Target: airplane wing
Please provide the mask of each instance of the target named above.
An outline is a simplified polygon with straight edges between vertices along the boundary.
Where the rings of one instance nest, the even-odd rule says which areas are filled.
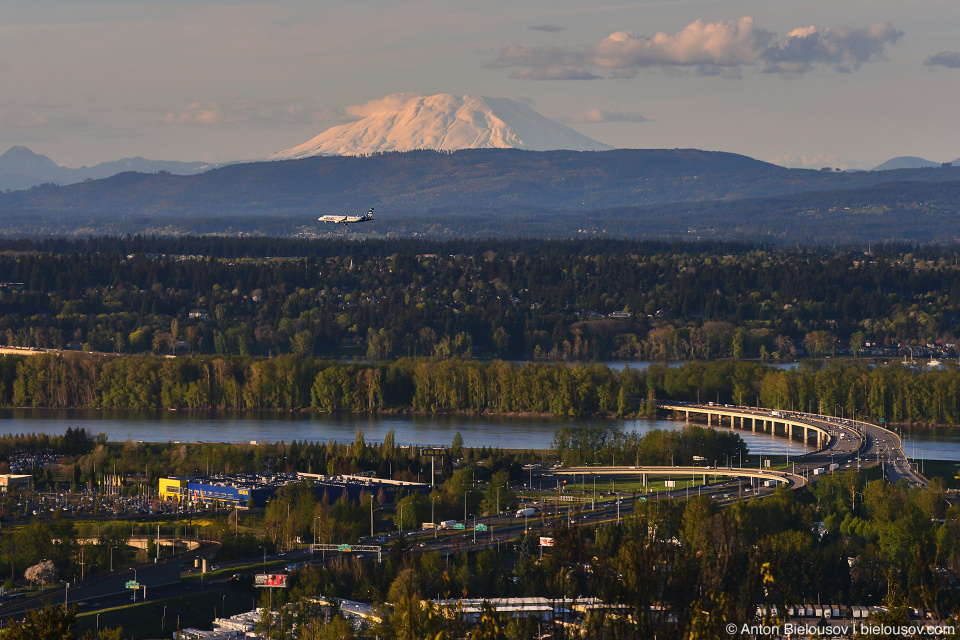
[[[325,215],[318,218],[318,221],[324,222],[343,223],[347,222],[347,216],[329,215]]]

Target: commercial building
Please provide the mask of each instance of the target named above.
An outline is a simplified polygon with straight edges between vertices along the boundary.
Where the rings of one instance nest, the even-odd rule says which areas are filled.
[[[163,499],[189,504],[231,508],[262,507],[285,485],[297,482],[310,482],[319,499],[325,492],[331,503],[344,496],[351,500],[360,500],[362,495],[369,494],[382,497],[387,502],[394,502],[405,495],[418,492],[427,492],[430,488],[427,484],[373,478],[362,476],[327,476],[303,473],[191,476],[177,476],[159,479],[159,496]]]
[[[5,492],[18,489],[29,489],[32,481],[32,476],[27,474],[4,474],[0,476],[0,491]]]

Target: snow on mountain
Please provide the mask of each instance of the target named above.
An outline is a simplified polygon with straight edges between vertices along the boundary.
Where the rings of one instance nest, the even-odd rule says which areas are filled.
[[[363,155],[372,153],[423,149],[450,150],[469,148],[512,148],[534,150],[585,150],[598,151],[612,148],[545,117],[514,100],[467,95],[460,97],[448,94],[421,96],[409,94],[394,94],[347,112],[362,117],[358,121],[330,128],[304,144],[271,155],[270,159],[277,160],[301,158],[319,155]]]

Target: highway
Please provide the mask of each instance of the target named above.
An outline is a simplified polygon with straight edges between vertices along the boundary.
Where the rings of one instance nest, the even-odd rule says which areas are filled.
[[[926,486],[929,481],[914,470],[903,451],[900,437],[893,431],[869,422],[807,413],[736,406],[703,405],[680,403],[661,403],[660,408],[691,414],[703,413],[718,417],[725,416],[733,422],[739,417],[742,431],[744,419],[763,420],[771,424],[771,429],[776,436],[776,423],[807,427],[821,431],[828,436],[826,444],[816,451],[797,458],[797,472],[802,474],[837,463],[843,468],[849,468],[855,464],[861,467],[868,467],[882,464],[884,477],[893,483],[901,479],[916,487]]]
[[[789,459],[789,469],[777,470],[730,466],[672,467],[617,466],[544,469],[543,478],[586,476],[639,479],[647,476],[702,477],[704,484],[697,487],[608,497],[592,504],[582,492],[542,492],[538,501],[539,511],[533,518],[518,518],[512,513],[480,517],[464,524],[469,528],[458,530],[413,529],[360,539],[359,544],[382,547],[383,554],[402,534],[413,550],[454,554],[494,547],[516,539],[525,531],[546,536],[556,525],[591,526],[616,520],[633,511],[634,501],[685,499],[697,495],[707,496],[721,506],[743,499],[759,498],[776,490],[776,486],[764,486],[771,480],[796,490],[832,471],[831,464],[839,471],[882,465],[885,478],[893,483],[902,480],[915,487],[927,486],[927,480],[915,471],[904,454],[899,436],[890,430],[868,422],[825,416],[748,407],[661,403],[660,408],[688,415],[701,413],[711,416],[721,426],[724,419],[743,430],[749,422],[751,429],[788,437],[800,435],[808,444],[813,433],[820,447],[813,452]],[[219,568],[226,571],[268,562],[273,570],[280,563],[319,563],[329,561],[338,554],[306,548],[260,558],[249,558],[224,564]],[[39,597],[0,608],[0,615],[28,609],[47,601],[62,602],[64,591],[51,590]],[[167,597],[187,589],[204,588],[202,584],[191,586],[171,585],[154,588],[150,598]],[[97,607],[125,602],[129,595],[100,596]],[[180,554],[173,562],[200,555],[211,556],[211,551],[204,548]],[[348,553],[376,559],[376,552],[357,553],[351,549]],[[225,579],[221,573],[209,586],[221,586]],[[473,529],[476,524],[486,525],[486,531]],[[77,588],[76,599],[85,597]]]
[[[869,422],[796,412],[776,411],[760,408],[660,403],[662,409],[696,413],[701,410],[740,421],[741,431],[749,419],[754,429],[765,420],[769,432],[783,436],[807,428],[803,436],[808,442],[810,433],[819,433],[820,449],[789,460],[790,467],[784,471],[730,466],[710,467],[652,467],[620,466],[565,468],[549,470],[544,477],[600,476],[638,479],[643,476],[670,475],[680,478],[694,476],[727,476],[727,481],[698,488],[695,495],[709,495],[722,505],[741,498],[759,497],[773,492],[775,487],[754,486],[755,481],[773,479],[794,489],[801,488],[821,475],[831,473],[831,465],[836,465],[838,471],[882,465],[885,479],[892,482],[903,480],[916,487],[926,486],[927,480],[913,469],[902,450],[900,438],[894,432]],[[543,504],[543,511],[526,522],[517,522],[511,514],[477,518],[476,522],[487,525],[489,531],[476,534],[477,545],[490,546],[498,538],[501,542],[515,538],[529,526],[540,531],[549,530],[553,523],[566,518],[571,526],[592,525],[618,518],[622,509],[624,513],[632,511],[633,499],[618,496],[598,503],[595,510],[584,510],[582,505],[571,504],[549,507]],[[405,531],[410,543],[423,549],[454,553],[473,547],[474,531],[469,529],[455,533],[444,532],[436,537],[433,531]],[[683,499],[694,494],[689,488],[643,495],[636,499]],[[384,545],[394,540],[398,533],[381,536]],[[790,433],[782,426],[788,423],[793,426]],[[548,503],[553,496],[545,494]]]

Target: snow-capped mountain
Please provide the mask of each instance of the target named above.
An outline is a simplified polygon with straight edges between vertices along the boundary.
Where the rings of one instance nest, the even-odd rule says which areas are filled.
[[[269,156],[274,160],[294,159],[320,155],[363,155],[381,152],[406,151],[421,149],[448,150],[471,148],[512,148],[543,151],[560,149],[598,151],[612,148],[545,117],[512,99],[474,96],[395,94],[347,111],[360,119],[351,123],[333,127],[305,143]]]

